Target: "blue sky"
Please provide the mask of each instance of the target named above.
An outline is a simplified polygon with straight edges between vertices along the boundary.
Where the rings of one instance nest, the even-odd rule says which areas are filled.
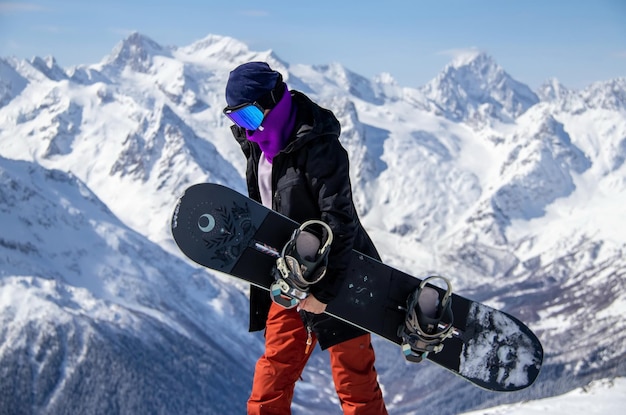
[[[581,88],[593,82],[626,75],[626,0],[465,0],[433,0],[379,1],[317,0],[313,1],[183,0],[172,1],[122,0],[87,1],[69,0],[32,0],[7,2],[0,0],[0,57],[15,56],[22,58],[53,55],[61,66],[97,63],[132,31],[137,31],[164,45],[185,46],[210,34],[230,36],[246,43],[253,50],[272,50],[287,63],[322,64],[338,61],[351,70],[367,77],[383,72],[390,72],[400,85],[416,87],[427,83],[449,62],[456,51],[475,47],[488,53],[512,76],[534,88],[550,77],[555,77],[570,88]]]

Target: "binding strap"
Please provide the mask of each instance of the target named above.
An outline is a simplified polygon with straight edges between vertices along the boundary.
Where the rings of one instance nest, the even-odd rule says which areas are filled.
[[[310,220],[305,222],[294,231],[290,239],[284,246],[280,256],[277,260],[274,270],[275,281],[270,288],[270,294],[273,301],[286,308],[293,308],[308,295],[309,286],[319,282],[325,274],[328,261],[328,256],[333,239],[332,229],[322,220]]]
[[[441,276],[430,276],[422,281],[418,288],[408,296],[405,323],[399,327],[398,334],[402,339],[402,349],[406,359],[412,362],[421,362],[430,352],[439,353],[443,348],[443,341],[447,338],[452,336],[454,331],[451,295],[452,287],[449,280]],[[443,280],[447,288],[442,297],[434,287],[426,286],[428,282],[436,279]]]

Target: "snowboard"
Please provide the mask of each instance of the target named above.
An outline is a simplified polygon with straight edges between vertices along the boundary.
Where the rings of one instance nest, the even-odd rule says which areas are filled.
[[[269,291],[274,279],[271,271],[281,250],[299,224],[288,218],[227,187],[210,182],[190,186],[179,199],[172,216],[171,229],[175,242],[185,255],[198,264],[250,283]],[[543,350],[540,342],[529,328],[513,316],[452,292],[453,336],[444,340],[442,351],[428,353],[424,361],[430,361],[484,389],[492,391],[516,391],[529,387],[539,374],[543,358]],[[396,269],[368,256],[353,250],[349,273],[337,297],[327,306],[326,313],[384,338],[398,345],[403,344],[397,328],[405,324],[407,297],[418,288],[422,280]],[[434,286],[439,292],[444,289]]]

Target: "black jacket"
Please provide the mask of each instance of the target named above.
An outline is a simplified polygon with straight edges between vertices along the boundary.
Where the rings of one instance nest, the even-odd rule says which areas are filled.
[[[273,209],[300,223],[310,219],[321,219],[331,227],[334,237],[330,252],[327,273],[321,281],[311,287],[310,291],[320,301],[328,303],[334,299],[343,280],[349,264],[351,250],[355,249],[369,256],[380,259],[371,240],[361,225],[353,202],[349,171],[348,154],[339,141],[340,124],[332,112],[317,105],[300,92],[291,91],[293,102],[297,109],[297,117],[294,131],[286,148],[273,158],[272,169]],[[325,348],[365,333],[360,330],[324,314],[320,315],[303,313],[303,319],[317,335],[321,348]],[[257,172],[261,150],[257,144],[248,140],[243,129],[233,125],[232,130],[247,159],[246,177],[249,195],[254,200],[261,201]],[[264,330],[271,300],[267,292],[251,286],[250,305],[250,331]]]

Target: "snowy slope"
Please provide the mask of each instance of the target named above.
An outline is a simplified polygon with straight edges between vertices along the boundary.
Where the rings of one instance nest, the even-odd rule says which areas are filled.
[[[490,409],[468,412],[464,415],[521,415],[548,414],[555,415],[564,414],[568,415],[609,414],[621,413],[626,402],[626,381],[623,377],[615,379],[595,381],[586,386],[559,396],[539,400],[508,405]]]
[[[156,411],[176,412],[178,407],[202,409],[208,400],[226,411],[231,407],[225,398],[240,400],[246,397],[252,359],[245,358],[251,347],[224,335],[229,328],[245,329],[244,297],[231,287],[213,279],[171,255],[121,223],[97,197],[75,176],[28,162],[0,159],[0,221],[4,229],[0,241],[0,371],[0,413],[107,413],[117,408],[127,412],[135,408],[145,413]],[[160,385],[153,379],[164,379],[177,397],[159,395]],[[236,350],[243,358],[237,361],[221,358],[224,349]],[[201,378],[212,380],[211,385],[204,383]]]
[[[437,77],[420,89],[401,87],[388,73],[369,80],[336,63],[313,66],[286,63],[270,51],[254,52],[238,40],[213,34],[184,47],[165,47],[137,32],[122,41],[99,63],[63,69],[51,57],[22,60],[0,58],[0,223],[0,308],[4,326],[0,340],[0,357],[6,370],[28,373],[0,398],[0,408],[25,408],[42,413],[84,412],[111,402],[113,412],[152,413],[145,396],[164,396],[155,404],[177,413],[222,413],[230,398],[243,409],[255,360],[262,351],[262,336],[247,334],[246,287],[197,269],[180,255],[171,238],[168,224],[176,199],[189,184],[207,181],[222,183],[244,192],[244,159],[221,113],[227,72],[244,61],[263,59],[282,72],[289,86],[301,90],[335,112],[342,124],[342,141],[350,153],[352,181],[359,214],[386,261],[417,276],[436,271],[450,277],[459,292],[512,312],[530,325],[542,339],[546,353],[544,369],[537,384],[523,392],[503,395],[483,392],[430,365],[407,365],[395,347],[376,339],[378,368],[391,414],[408,414],[437,409],[438,413],[456,413],[479,407],[561,394],[597,379],[624,376],[626,274],[624,226],[626,138],[626,79],[599,81],[580,91],[569,90],[553,78],[535,92],[512,78],[486,53],[472,53],[447,65]],[[331,413],[338,410],[324,353],[316,352],[296,391],[294,413]],[[103,393],[81,407],[71,407],[69,397],[87,394],[78,385],[89,374],[89,386],[101,385]],[[22,403],[10,397],[24,390],[34,399]],[[224,374],[242,373],[242,378],[218,381]],[[124,385],[119,397],[110,389],[113,384]]]

